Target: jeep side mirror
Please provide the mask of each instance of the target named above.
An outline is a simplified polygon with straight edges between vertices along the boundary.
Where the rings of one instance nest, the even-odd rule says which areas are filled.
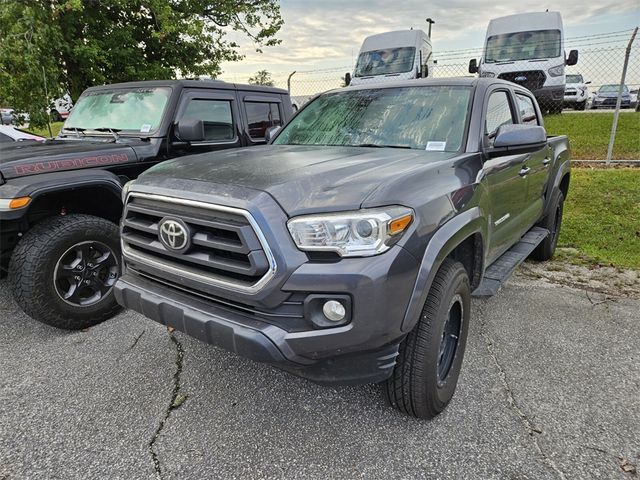
[[[187,117],[182,119],[178,122],[177,129],[177,136],[181,141],[188,142],[196,142],[205,140],[204,127],[204,122],[200,119]]]
[[[493,146],[489,151],[489,156],[493,157],[526,153],[531,153],[541,149],[547,144],[547,136],[544,128],[536,125],[514,124],[499,126],[494,139]]]
[[[267,128],[267,129],[265,133],[265,140],[266,140],[268,144],[274,138],[281,128],[281,126],[274,126]]]
[[[351,82],[351,73],[347,72],[344,77],[345,86],[349,86]]]
[[[477,59],[471,59],[469,62],[469,64],[468,69],[469,73],[474,74],[478,73],[478,70]]]
[[[571,50],[568,57],[566,61],[566,65],[568,66],[572,66],[577,64],[578,62],[578,50]]]

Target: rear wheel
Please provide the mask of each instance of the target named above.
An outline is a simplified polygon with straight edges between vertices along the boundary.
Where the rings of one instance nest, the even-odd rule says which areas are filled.
[[[455,392],[464,354],[470,319],[470,289],[468,275],[461,263],[446,258],[437,273],[417,324],[401,344],[394,372],[384,385],[383,390],[388,403],[403,413],[420,418],[431,418],[437,416],[447,406]]]
[[[575,107],[576,109],[577,110],[581,110],[579,111],[585,110],[587,101],[582,101],[584,102],[577,103]]]
[[[13,252],[9,268],[9,280],[14,298],[23,311],[34,319],[58,328],[69,329],[82,329],[99,323],[116,314],[120,308],[115,301],[113,287],[120,273],[120,253],[118,229],[116,225],[104,219],[88,215],[70,215],[44,220],[26,233]]]
[[[543,261],[547,261],[553,257],[556,247],[562,223],[563,214],[564,196],[562,191],[558,190],[552,200],[552,206],[550,211],[546,217],[538,225],[549,230],[549,234],[536,248],[531,255],[534,260]]]

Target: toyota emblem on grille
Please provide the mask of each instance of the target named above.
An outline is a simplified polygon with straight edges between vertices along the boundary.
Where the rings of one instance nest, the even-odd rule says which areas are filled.
[[[164,218],[159,225],[159,238],[162,244],[167,248],[174,251],[186,251],[190,243],[190,236],[188,228],[185,223],[178,219]]]

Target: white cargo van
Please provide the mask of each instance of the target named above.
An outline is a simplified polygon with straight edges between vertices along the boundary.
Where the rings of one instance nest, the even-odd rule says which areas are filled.
[[[542,109],[557,112],[561,111],[564,98],[565,84],[565,65],[576,65],[578,58],[578,51],[573,49],[565,59],[563,26],[560,12],[536,12],[517,14],[493,19],[489,22],[482,56],[479,66],[474,58],[469,62],[469,73],[478,73],[482,77],[495,77],[517,83],[531,90],[536,97]]]
[[[434,65],[431,42],[429,36],[424,31],[411,29],[387,32],[366,37],[362,45],[354,71],[352,76],[347,73],[346,84],[357,85],[389,81],[427,77],[432,70]]]

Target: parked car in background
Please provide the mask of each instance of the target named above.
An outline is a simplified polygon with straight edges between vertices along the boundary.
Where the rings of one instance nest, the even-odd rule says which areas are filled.
[[[615,108],[620,90],[620,84],[607,84],[601,86],[595,94],[592,101],[591,107],[592,109],[605,108]],[[631,95],[627,86],[623,84],[622,89],[621,102],[620,104],[621,108],[631,108]]]
[[[482,77],[505,79],[521,85],[533,92],[543,110],[553,113],[560,113],[563,107],[565,91],[565,65],[575,65],[578,60],[578,50],[571,50],[568,57],[565,58],[563,21],[559,12],[533,12],[511,15],[493,19],[488,24],[483,54],[479,63],[473,58],[469,63],[469,73],[477,73]]]
[[[121,225],[124,273],[114,287],[118,302],[160,323],[217,346],[323,384],[382,383],[388,403],[411,417],[430,418],[440,413],[454,396],[472,316],[471,295],[492,296],[523,259],[547,260],[553,255],[561,226],[564,199],[568,194],[570,170],[568,137],[546,135],[540,110],[530,90],[506,81],[484,78],[437,78],[359,85],[325,93],[306,104],[267,146],[183,157],[156,165],[126,187]]]
[[[45,140],[45,138],[39,136],[18,128],[14,126],[10,125],[0,125],[0,144],[4,146],[18,142],[25,142],[36,141],[41,142]]]
[[[636,88],[630,90],[630,104],[631,108],[635,108],[638,107],[639,98],[638,100],[638,98],[640,89]]]
[[[64,96],[54,100],[53,102],[53,106],[50,111],[52,121],[64,121],[68,117],[72,107],[73,107],[73,103],[71,98],[69,94],[65,94]]]
[[[291,101],[286,90],[254,85],[241,85],[217,81],[169,80],[125,83],[88,88],[80,97],[56,139],[3,150],[0,155],[0,271],[9,272],[9,287],[17,304],[31,317],[54,326],[73,329],[102,321],[119,311],[112,290],[121,268],[118,226],[122,208],[121,197],[122,186],[151,166],[168,159],[191,154],[266,143],[265,133],[268,128],[283,125],[292,115]],[[228,238],[218,238],[215,233],[202,239],[207,245],[228,242]]]
[[[590,80],[586,82],[581,74],[566,74],[566,83],[564,97],[564,107],[571,107],[577,110],[585,110],[588,102],[589,93],[587,85],[591,84]]]
[[[2,108],[0,111],[1,125],[28,125],[30,119],[29,114],[25,113],[18,113],[12,108]]]

